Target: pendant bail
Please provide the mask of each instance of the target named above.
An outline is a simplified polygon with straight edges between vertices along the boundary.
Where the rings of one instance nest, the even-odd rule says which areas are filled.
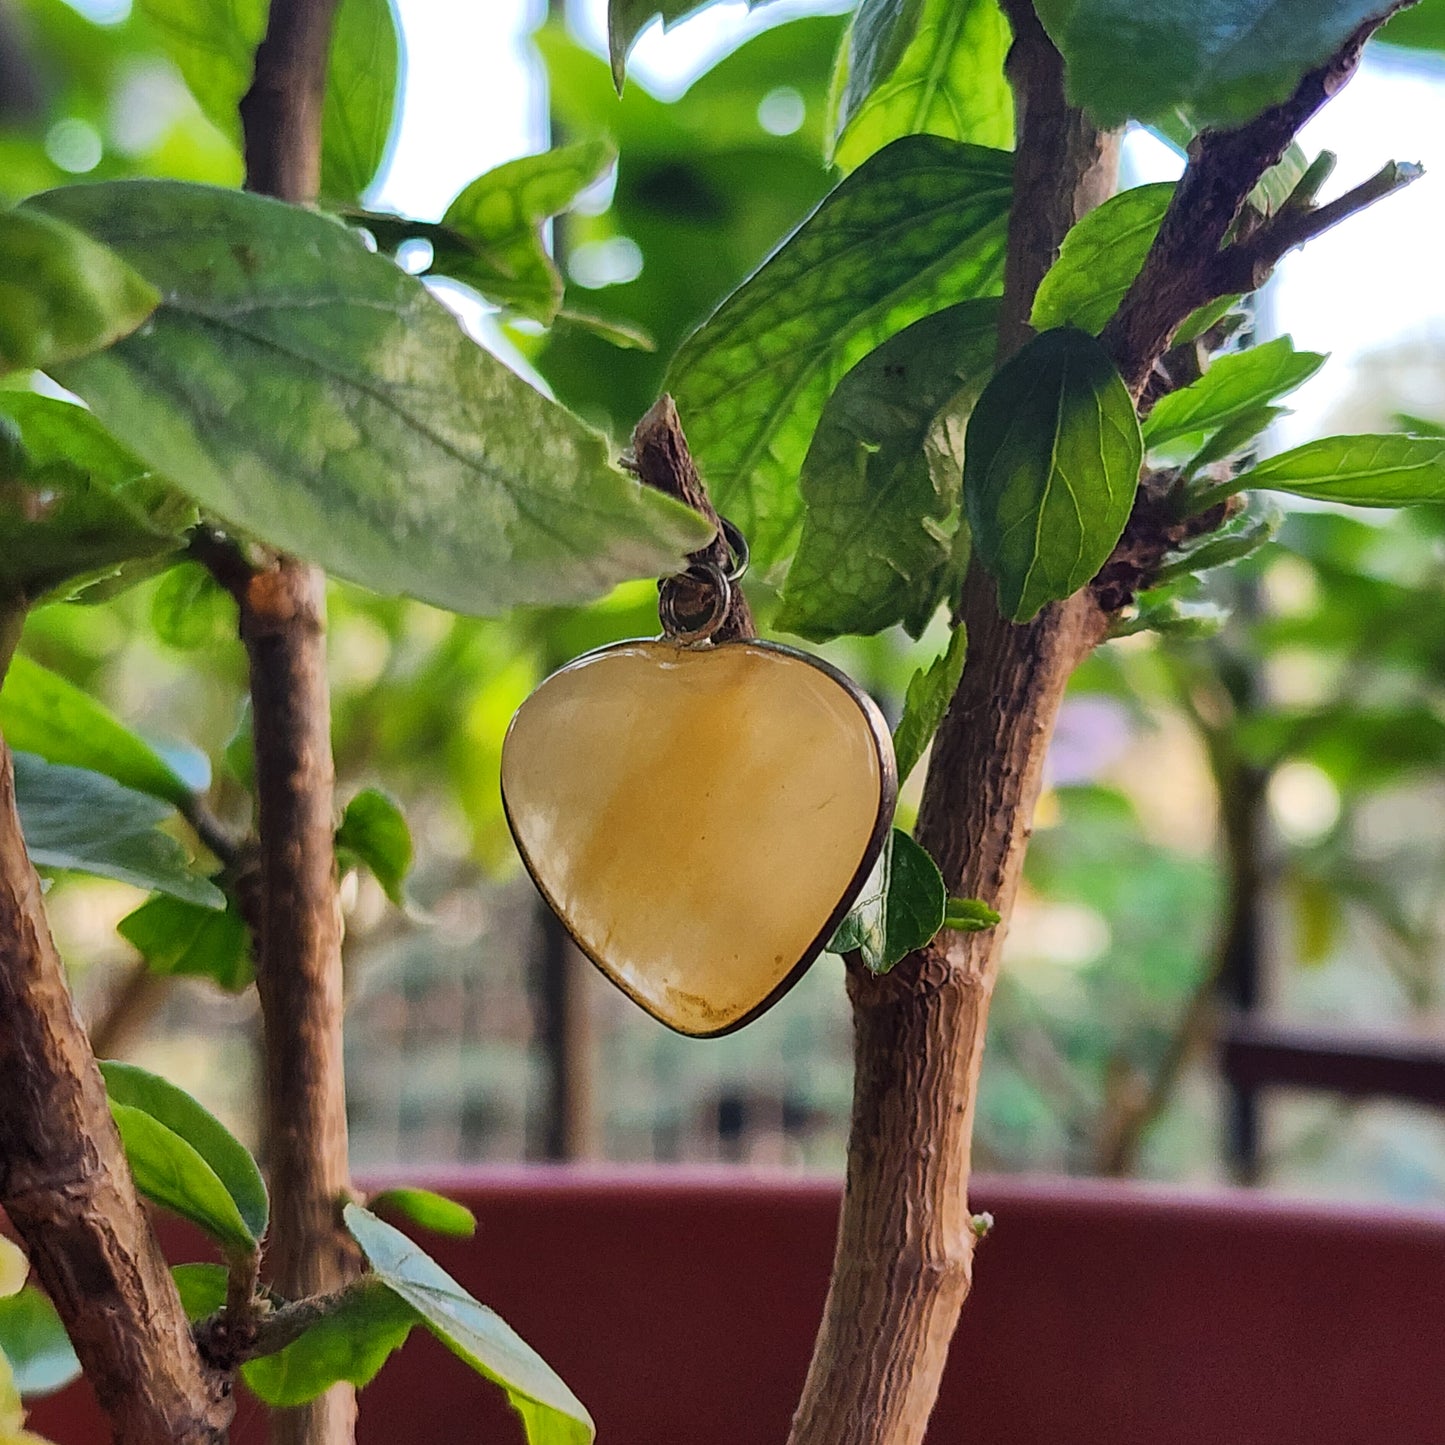
[[[659,617],[664,635],[671,641],[686,645],[706,644],[722,625],[728,614],[732,601],[732,586],[744,576],[749,566],[749,549],[743,533],[727,518],[719,517],[719,526],[728,550],[729,565],[726,572],[714,561],[694,561],[685,572],[668,577],[659,582]]]

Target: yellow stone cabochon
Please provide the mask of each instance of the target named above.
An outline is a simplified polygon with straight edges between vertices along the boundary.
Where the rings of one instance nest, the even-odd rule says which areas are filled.
[[[533,878],[584,950],[612,980],[663,1023],[688,1034],[714,1034],[735,1026],[767,1000],[810,951],[858,876],[892,793],[888,734],[872,706],[804,656],[748,641],[691,649],[663,641],[638,641],[592,653],[547,679],[518,710],[503,747],[502,790],[513,833]]]

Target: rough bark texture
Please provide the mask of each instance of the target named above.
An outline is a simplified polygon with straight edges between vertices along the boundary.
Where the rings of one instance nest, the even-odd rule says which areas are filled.
[[[250,659],[263,909],[257,978],[264,1030],[267,1152],[271,1175],[272,1223],[268,1249],[273,1286],[290,1299],[335,1291],[355,1272],[355,1253],[340,1224],[339,1205],[349,1186],[342,1034],[341,928],[334,852],[333,769],[326,662],[324,579],[318,569],[287,557],[234,587],[240,605],[242,637]],[[315,201],[320,182],[321,120],[334,0],[272,0],[266,36],[257,53],[253,85],[241,104],[248,188],[301,205]],[[275,1412],[274,1445],[349,1445],[355,1434],[355,1391],[340,1385],[308,1405]]]
[[[792,1445],[917,1445],[924,1437],[960,1308],[969,1289],[975,1240],[967,1200],[972,1127],[986,1021],[1004,935],[1004,926],[971,936],[946,933],[881,979],[850,967],[848,985],[855,1025],[855,1077],[846,1192],[825,1315],[791,1437]],[[992,582],[975,567],[966,581],[961,615],[969,630],[969,655],[962,681],[934,744],[917,832],[956,895],[981,897],[1008,919],[1017,888],[1049,738],[1070,673],[1105,633],[1106,618],[1088,591],[1046,609],[1031,623],[1018,627],[999,618]],[[1000,353],[1006,357],[1027,339],[1032,296],[1071,224],[1111,192],[1117,144],[1063,102],[1062,64],[1025,1],[1006,5],[1016,33],[1008,65],[1020,117]]]
[[[107,1104],[105,1088],[69,994],[61,962],[46,924],[38,880],[27,856],[16,811],[11,756],[0,739],[0,1081],[0,1201],[26,1246],[36,1273],[57,1306],[84,1370],[112,1421],[116,1445],[217,1445],[225,1440],[233,1409],[227,1378],[203,1366],[170,1275],[139,1200]]]
[[[355,1251],[340,1224],[339,1208],[349,1186],[342,1034],[341,930],[334,850],[333,773],[324,627],[324,580],[315,568],[284,558],[273,569],[255,574],[241,594],[241,630],[250,660],[263,908],[257,981],[264,1033],[266,1145],[273,1205],[268,1250],[270,1284],[288,1300],[333,1292],[355,1272]],[[337,1387],[310,1405],[275,1412],[273,1434],[276,1445],[345,1445],[354,1435],[355,1397],[350,1387]]]

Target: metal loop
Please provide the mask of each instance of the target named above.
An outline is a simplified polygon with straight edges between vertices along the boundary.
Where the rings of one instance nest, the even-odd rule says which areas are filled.
[[[726,517],[719,516],[719,525],[730,554],[730,566],[726,576],[729,583],[736,583],[744,577],[749,567],[749,548],[745,537],[740,529]]]
[[[659,585],[659,616],[665,637],[673,641],[688,644],[706,641],[716,632],[726,618],[732,599],[730,578],[716,563],[704,562],[691,565],[686,572],[664,579]],[[705,599],[705,611],[692,613],[679,596],[685,592]]]

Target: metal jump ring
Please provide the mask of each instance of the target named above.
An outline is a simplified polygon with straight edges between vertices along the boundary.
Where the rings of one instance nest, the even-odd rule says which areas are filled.
[[[727,615],[731,603],[732,589],[728,575],[713,562],[693,563],[684,573],[664,579],[660,584],[658,611],[664,633],[672,642],[691,643],[705,641],[715,633]],[[706,592],[708,603],[707,612],[700,618],[685,619],[679,611],[678,594],[685,579],[690,579]]]
[[[749,548],[745,537],[739,528],[726,517],[719,516],[719,526],[729,551],[730,566],[725,578],[731,583],[739,582],[747,572],[749,565]]]

